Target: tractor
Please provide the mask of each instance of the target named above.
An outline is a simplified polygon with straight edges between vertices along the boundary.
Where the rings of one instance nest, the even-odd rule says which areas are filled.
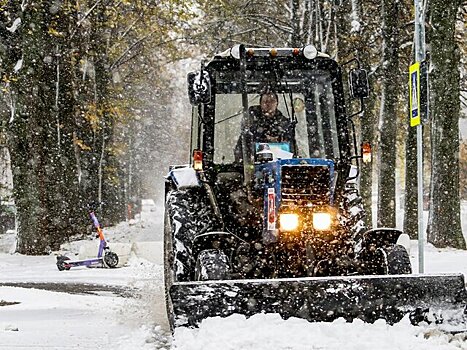
[[[359,143],[354,120],[362,114],[364,98],[369,94],[367,74],[356,58],[342,65],[310,44],[301,48],[250,48],[238,45],[215,56],[198,71],[187,74],[188,94],[192,108],[190,160],[188,165],[171,166],[165,182],[165,204],[164,260],[167,309],[171,326],[197,326],[205,317],[224,316],[239,313],[249,316],[258,313],[278,313],[283,317],[300,317],[313,321],[331,321],[339,317],[350,320],[358,317],[370,323],[382,317],[393,324],[410,311],[413,322],[425,319],[433,310],[452,309],[464,311],[467,298],[463,275],[413,275],[408,250],[410,241],[407,235],[394,228],[366,229],[364,222],[365,212],[359,190],[359,171],[361,162],[371,160],[371,145]],[[265,85],[276,96],[278,109],[288,124],[289,139],[256,140],[253,130],[257,122],[250,110],[260,103]]]

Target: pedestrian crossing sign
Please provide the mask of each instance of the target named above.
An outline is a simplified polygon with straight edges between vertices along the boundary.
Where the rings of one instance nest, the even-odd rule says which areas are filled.
[[[420,106],[420,62],[417,62],[409,67],[409,96],[410,110],[409,108],[410,114],[410,126],[416,126],[420,124],[421,120],[420,115],[421,111]]]

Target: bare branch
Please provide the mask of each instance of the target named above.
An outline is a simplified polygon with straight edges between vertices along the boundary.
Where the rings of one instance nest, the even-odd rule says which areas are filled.
[[[257,28],[250,28],[252,29],[247,29],[243,31],[239,32],[237,32],[230,35],[232,36],[236,36],[243,35],[255,32],[259,29]]]
[[[119,37],[122,38],[124,38],[129,32],[143,17],[142,14],[141,16],[137,18],[134,22],[127,27]]]
[[[151,31],[151,32],[139,39],[127,48],[119,58],[110,66],[110,70],[112,70],[120,65],[120,63],[125,57],[125,56],[138,46],[140,45],[148,38],[158,30],[156,30]]]
[[[133,50],[139,50],[144,41],[150,37],[150,36],[156,32],[156,30],[151,32],[131,45],[110,67],[111,71],[134,59],[134,58],[138,56],[139,52],[137,52],[126,58],[125,57]],[[153,45],[152,47],[157,47],[173,42],[181,40],[183,40],[183,38],[177,38],[169,40],[163,41]]]
[[[293,32],[292,28],[285,25],[279,25],[279,24],[275,22],[275,19],[268,16],[257,14],[251,14],[247,17],[249,18],[253,18],[251,17],[257,18],[258,21],[264,23],[262,24],[267,24],[271,25],[277,29],[278,29],[288,34],[292,34]],[[281,21],[276,21],[279,22]]]
[[[97,0],[96,2],[88,11],[79,21],[78,19],[77,26],[80,26],[82,23],[93,11],[103,0]]]
[[[324,44],[323,48],[323,52],[326,52],[327,50],[328,45],[330,37],[331,37],[331,26],[334,21],[334,16],[335,14],[334,7],[331,8],[331,13],[328,23],[326,31]]]
[[[286,28],[290,28],[289,23],[288,21],[284,21],[278,18],[270,16],[264,14],[254,13],[250,13],[248,14],[236,17],[237,18],[248,19],[256,17],[257,18],[261,18],[268,21],[272,24],[276,24],[276,25],[285,27]]]

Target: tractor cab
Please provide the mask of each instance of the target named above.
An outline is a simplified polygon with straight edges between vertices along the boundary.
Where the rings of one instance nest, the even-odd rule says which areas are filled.
[[[341,196],[350,172],[352,158],[356,155],[355,139],[349,132],[350,121],[345,110],[345,101],[341,67],[333,60],[310,45],[301,49],[295,48],[273,49],[235,47],[216,56],[198,72],[190,73],[188,79],[190,101],[193,105],[192,151],[198,161],[197,165],[211,181],[228,229],[241,235],[251,235],[251,231],[261,231],[264,243],[277,242],[279,216],[293,212],[308,212],[311,206],[333,206],[335,196]],[[261,97],[265,87],[276,97],[278,112],[259,121],[252,111],[260,111]],[[365,70],[353,69],[350,91],[355,91],[354,97],[364,98],[368,92]],[[258,131],[271,126],[279,122],[285,132],[269,139],[258,137]],[[246,199],[240,192],[236,199],[228,198],[226,193],[236,192],[242,185],[246,192]],[[262,218],[262,225],[257,224],[251,212]],[[274,193],[274,204],[266,198]],[[251,204],[259,202],[255,210],[247,202]],[[237,217],[249,224],[239,223]]]
[[[337,63],[325,54],[317,52],[313,46],[309,45],[304,48],[268,49],[243,48],[244,57],[240,57],[240,47],[235,47],[216,56],[198,72],[189,73],[188,80],[190,101],[193,105],[192,138],[192,151],[201,156],[198,151],[202,152],[204,169],[215,167],[225,169],[238,167],[238,145],[246,128],[255,123],[248,110],[260,104],[260,94],[264,86],[269,86],[278,98],[278,109],[289,122],[292,138],[286,142],[278,142],[274,140],[265,147],[256,140],[251,140],[244,161],[247,166],[250,160],[254,163],[260,162],[264,157],[258,157],[258,152],[268,149],[273,153],[273,158],[312,158],[332,160],[348,174],[353,146],[349,134],[349,120],[345,111],[345,101],[341,70]],[[355,92],[353,96],[362,98],[367,95],[368,89],[365,70],[353,69],[350,92]]]

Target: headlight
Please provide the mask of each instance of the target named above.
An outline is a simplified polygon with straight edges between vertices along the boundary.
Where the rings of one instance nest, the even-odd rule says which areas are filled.
[[[281,230],[286,231],[292,231],[297,229],[299,224],[299,216],[296,214],[286,213],[288,214],[281,214],[280,217],[280,226]]]
[[[308,45],[303,48],[303,55],[308,59],[313,59],[317,57],[318,52],[316,48],[312,45]]]
[[[239,58],[240,60],[240,45],[238,44],[234,46],[231,49],[230,53],[232,57],[238,60]]]
[[[315,230],[321,230],[321,231],[325,230],[329,230],[331,226],[331,214],[327,213],[321,213],[317,212],[319,213],[313,213],[313,226]]]

